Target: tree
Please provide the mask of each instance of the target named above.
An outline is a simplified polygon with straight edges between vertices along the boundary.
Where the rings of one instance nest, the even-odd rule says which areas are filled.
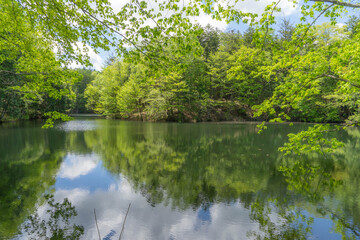
[[[231,30],[230,32],[224,32],[220,34],[220,50],[227,52],[231,54],[233,53],[240,48],[240,46],[244,44],[244,38],[240,32],[238,31]]]
[[[352,16],[347,22],[347,31],[350,32],[350,37],[354,37],[352,36],[357,33],[359,29],[359,24],[360,20],[359,17],[355,16]]]
[[[198,37],[200,44],[203,47],[204,51],[204,55],[203,53],[206,63],[211,53],[215,53],[218,49],[220,44],[219,34],[218,30],[211,27],[212,26],[208,24],[203,30],[203,31]]]
[[[12,118],[21,118],[24,114],[26,106],[24,101],[21,97],[21,93],[12,88],[19,85],[20,77],[10,73],[14,70],[14,61],[4,61],[0,66],[1,69],[0,72],[0,122],[7,118],[5,117]]]
[[[280,41],[286,41],[290,42],[292,39],[295,29],[294,25],[291,23],[289,19],[283,18],[280,23],[278,32],[279,34]]]
[[[12,94],[15,100],[22,105],[22,115],[29,114],[26,109],[35,110],[35,116],[37,112],[36,106],[42,106],[38,109],[46,109],[53,118],[58,118],[67,119],[65,115],[50,113],[54,110],[49,99],[61,100],[67,98],[74,98],[70,86],[79,79],[77,74],[62,68],[60,61],[56,59],[53,49],[52,41],[48,38],[39,30],[39,26],[32,20],[31,14],[27,14],[18,2],[1,0],[1,10],[3,13],[0,18],[0,24],[1,28],[0,37],[0,64],[1,84],[6,90],[6,94]],[[2,108],[2,114],[12,115],[10,110]],[[47,124],[51,125],[51,118]],[[39,113],[44,114],[43,110]]]
[[[84,69],[78,69],[76,70],[82,77],[81,81],[77,82],[73,85],[73,89],[76,95],[76,99],[72,106],[70,111],[73,113],[86,113],[89,111],[86,107],[86,99],[84,95],[85,90],[88,84],[89,84],[93,81],[94,77],[93,71],[92,70]]]
[[[145,75],[145,68],[142,66],[134,66],[128,81],[125,82],[118,91],[116,98],[117,100],[117,108],[121,116],[126,118],[131,117],[131,115],[136,113],[139,120],[143,120],[143,115],[142,113],[144,109],[146,93],[149,88],[149,84],[146,80]]]
[[[244,33],[243,37],[244,39],[245,44],[250,47],[255,47],[255,45],[254,41],[256,37],[256,32],[254,28],[253,27],[249,27]]]

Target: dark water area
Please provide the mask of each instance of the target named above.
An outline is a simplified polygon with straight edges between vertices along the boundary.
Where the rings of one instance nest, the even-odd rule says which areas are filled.
[[[262,134],[257,134],[256,124],[203,123],[199,124],[153,123],[131,122],[113,120],[80,118],[73,121],[58,124],[52,129],[41,129],[41,122],[28,122],[8,123],[0,125],[0,239],[45,239],[52,236],[68,239],[99,239],[96,221],[102,239],[118,239],[128,207],[131,203],[124,229],[122,239],[264,239],[343,239],[358,239],[360,235],[360,128],[352,128],[331,134],[344,142],[344,146],[332,153],[323,155],[284,156],[277,149],[287,141],[287,134],[304,130],[310,125],[303,124],[272,124]]]

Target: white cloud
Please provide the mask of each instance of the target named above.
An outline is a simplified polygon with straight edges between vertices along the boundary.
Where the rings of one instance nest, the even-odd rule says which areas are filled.
[[[275,1],[273,0],[260,0],[256,1],[254,0],[250,0],[238,1],[236,4],[234,0],[230,1],[230,4],[235,4],[235,8],[244,12],[251,13],[255,13],[261,16],[261,15],[264,11],[265,7],[269,5]],[[298,9],[298,5],[293,3],[292,1],[284,0],[282,0],[277,6],[281,8],[281,12],[276,12],[275,11],[274,16],[288,16],[295,13]]]
[[[64,198],[68,198],[70,202],[74,203],[78,203],[82,201],[82,200],[90,195],[90,191],[85,189],[77,188],[69,190],[59,190],[56,192],[55,199],[56,201],[61,202]]]
[[[212,19],[211,15],[208,15],[203,13],[199,16],[197,17],[192,19],[193,24],[194,23],[197,23],[201,25],[203,27],[207,26],[209,24],[213,27],[215,27],[222,31],[224,31],[226,28],[228,24],[227,25],[226,21],[219,21],[215,19]]]
[[[81,175],[85,175],[92,171],[97,165],[99,158],[98,156],[94,154],[88,155],[80,155],[68,154],[65,158],[65,159],[61,165],[58,177],[62,178],[73,179],[80,177]]]
[[[346,24],[344,23],[336,23],[336,25],[338,28],[342,28],[346,26]]]
[[[130,2],[126,0],[109,0],[109,1],[111,5],[111,6],[115,12],[115,13],[119,12],[122,8],[124,6],[128,3]]]

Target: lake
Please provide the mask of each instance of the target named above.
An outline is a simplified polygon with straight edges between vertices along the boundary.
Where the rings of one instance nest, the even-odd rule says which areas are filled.
[[[352,128],[332,134],[344,142],[344,146],[333,153],[323,155],[309,154],[302,156],[285,156],[277,150],[287,139],[287,133],[305,130],[309,124],[272,124],[260,135],[255,123],[201,123],[193,124],[132,122],[101,119],[79,118],[72,121],[58,124],[52,129],[41,129],[42,123],[34,121],[11,123],[3,123],[0,127],[0,239],[43,239],[45,235],[74,239],[99,239],[99,232],[102,239],[118,239],[123,228],[122,239],[263,239],[323,239],[360,238],[360,128]]]

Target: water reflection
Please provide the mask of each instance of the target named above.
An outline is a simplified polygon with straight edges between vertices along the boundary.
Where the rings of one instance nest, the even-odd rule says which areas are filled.
[[[96,123],[92,120],[75,120],[77,121],[64,122],[57,125],[56,124],[56,128],[66,132],[83,131],[88,131],[95,130],[97,127]]]
[[[46,204],[41,208],[45,209],[46,207],[46,211],[39,210],[34,214],[28,217],[28,219],[24,225],[24,229],[26,233],[26,238],[31,240],[44,239],[70,239],[75,240],[80,239],[80,237],[84,232],[84,227],[82,226],[70,223],[71,218],[78,215],[75,208],[67,198],[64,198],[63,202],[59,203],[54,201],[53,195],[47,194],[45,196]],[[37,214],[41,211],[41,215]]]
[[[35,123],[29,123],[26,125],[10,125],[7,127],[1,128],[0,133],[0,239],[8,239],[17,234],[19,226],[26,219],[28,215],[35,211],[36,204],[46,190],[55,183],[55,175],[65,154],[63,147],[64,134],[60,133],[57,135],[60,139],[56,138],[53,131],[44,131],[37,127]],[[47,144],[50,138],[52,141],[52,145]]]
[[[118,128],[111,128],[112,122],[104,122],[103,129],[110,129],[110,131],[94,131],[85,133],[91,148],[100,153],[105,167],[111,172],[116,175],[120,173],[129,179],[134,189],[144,195],[150,204],[154,205],[164,202],[180,209],[186,209],[190,207],[196,209],[205,204],[216,202],[230,202],[236,200],[241,192],[254,192],[260,189],[267,189],[269,184],[280,182],[281,174],[275,171],[276,153],[273,149],[279,141],[277,135],[266,135],[269,141],[274,142],[273,146],[267,144],[262,141],[263,136],[256,135],[256,126],[231,126],[225,125],[215,128],[211,125],[179,125],[143,124],[133,123],[134,126],[130,128],[120,124]]]
[[[70,180],[75,179],[81,176],[88,175],[91,171],[95,169],[99,161],[99,158],[95,155],[94,154],[90,155],[84,155],[68,154],[64,159],[59,172],[58,175],[59,178],[72,179]]]
[[[110,239],[118,239],[129,202],[132,206],[127,221],[123,239],[305,239],[309,238],[332,239],[359,237],[360,216],[359,179],[360,129],[350,129],[340,134],[346,145],[326,158],[314,155],[282,157],[277,151],[286,139],[286,134],[291,131],[304,129],[305,126],[272,125],[261,135],[256,134],[256,125],[204,124],[168,124],[125,122],[99,119],[92,120],[73,121],[54,129],[44,130],[30,124],[13,128],[2,128],[0,132],[1,163],[0,168],[0,202],[0,236],[7,238],[14,236],[26,217],[39,211],[36,207],[42,200],[46,191],[53,191],[55,201],[62,202],[66,197],[76,209],[78,214],[70,223],[85,227],[81,239],[94,239],[97,235],[93,212],[95,207],[101,236]],[[18,147],[2,147],[5,143],[16,143]],[[19,204],[17,199],[24,199]]]

